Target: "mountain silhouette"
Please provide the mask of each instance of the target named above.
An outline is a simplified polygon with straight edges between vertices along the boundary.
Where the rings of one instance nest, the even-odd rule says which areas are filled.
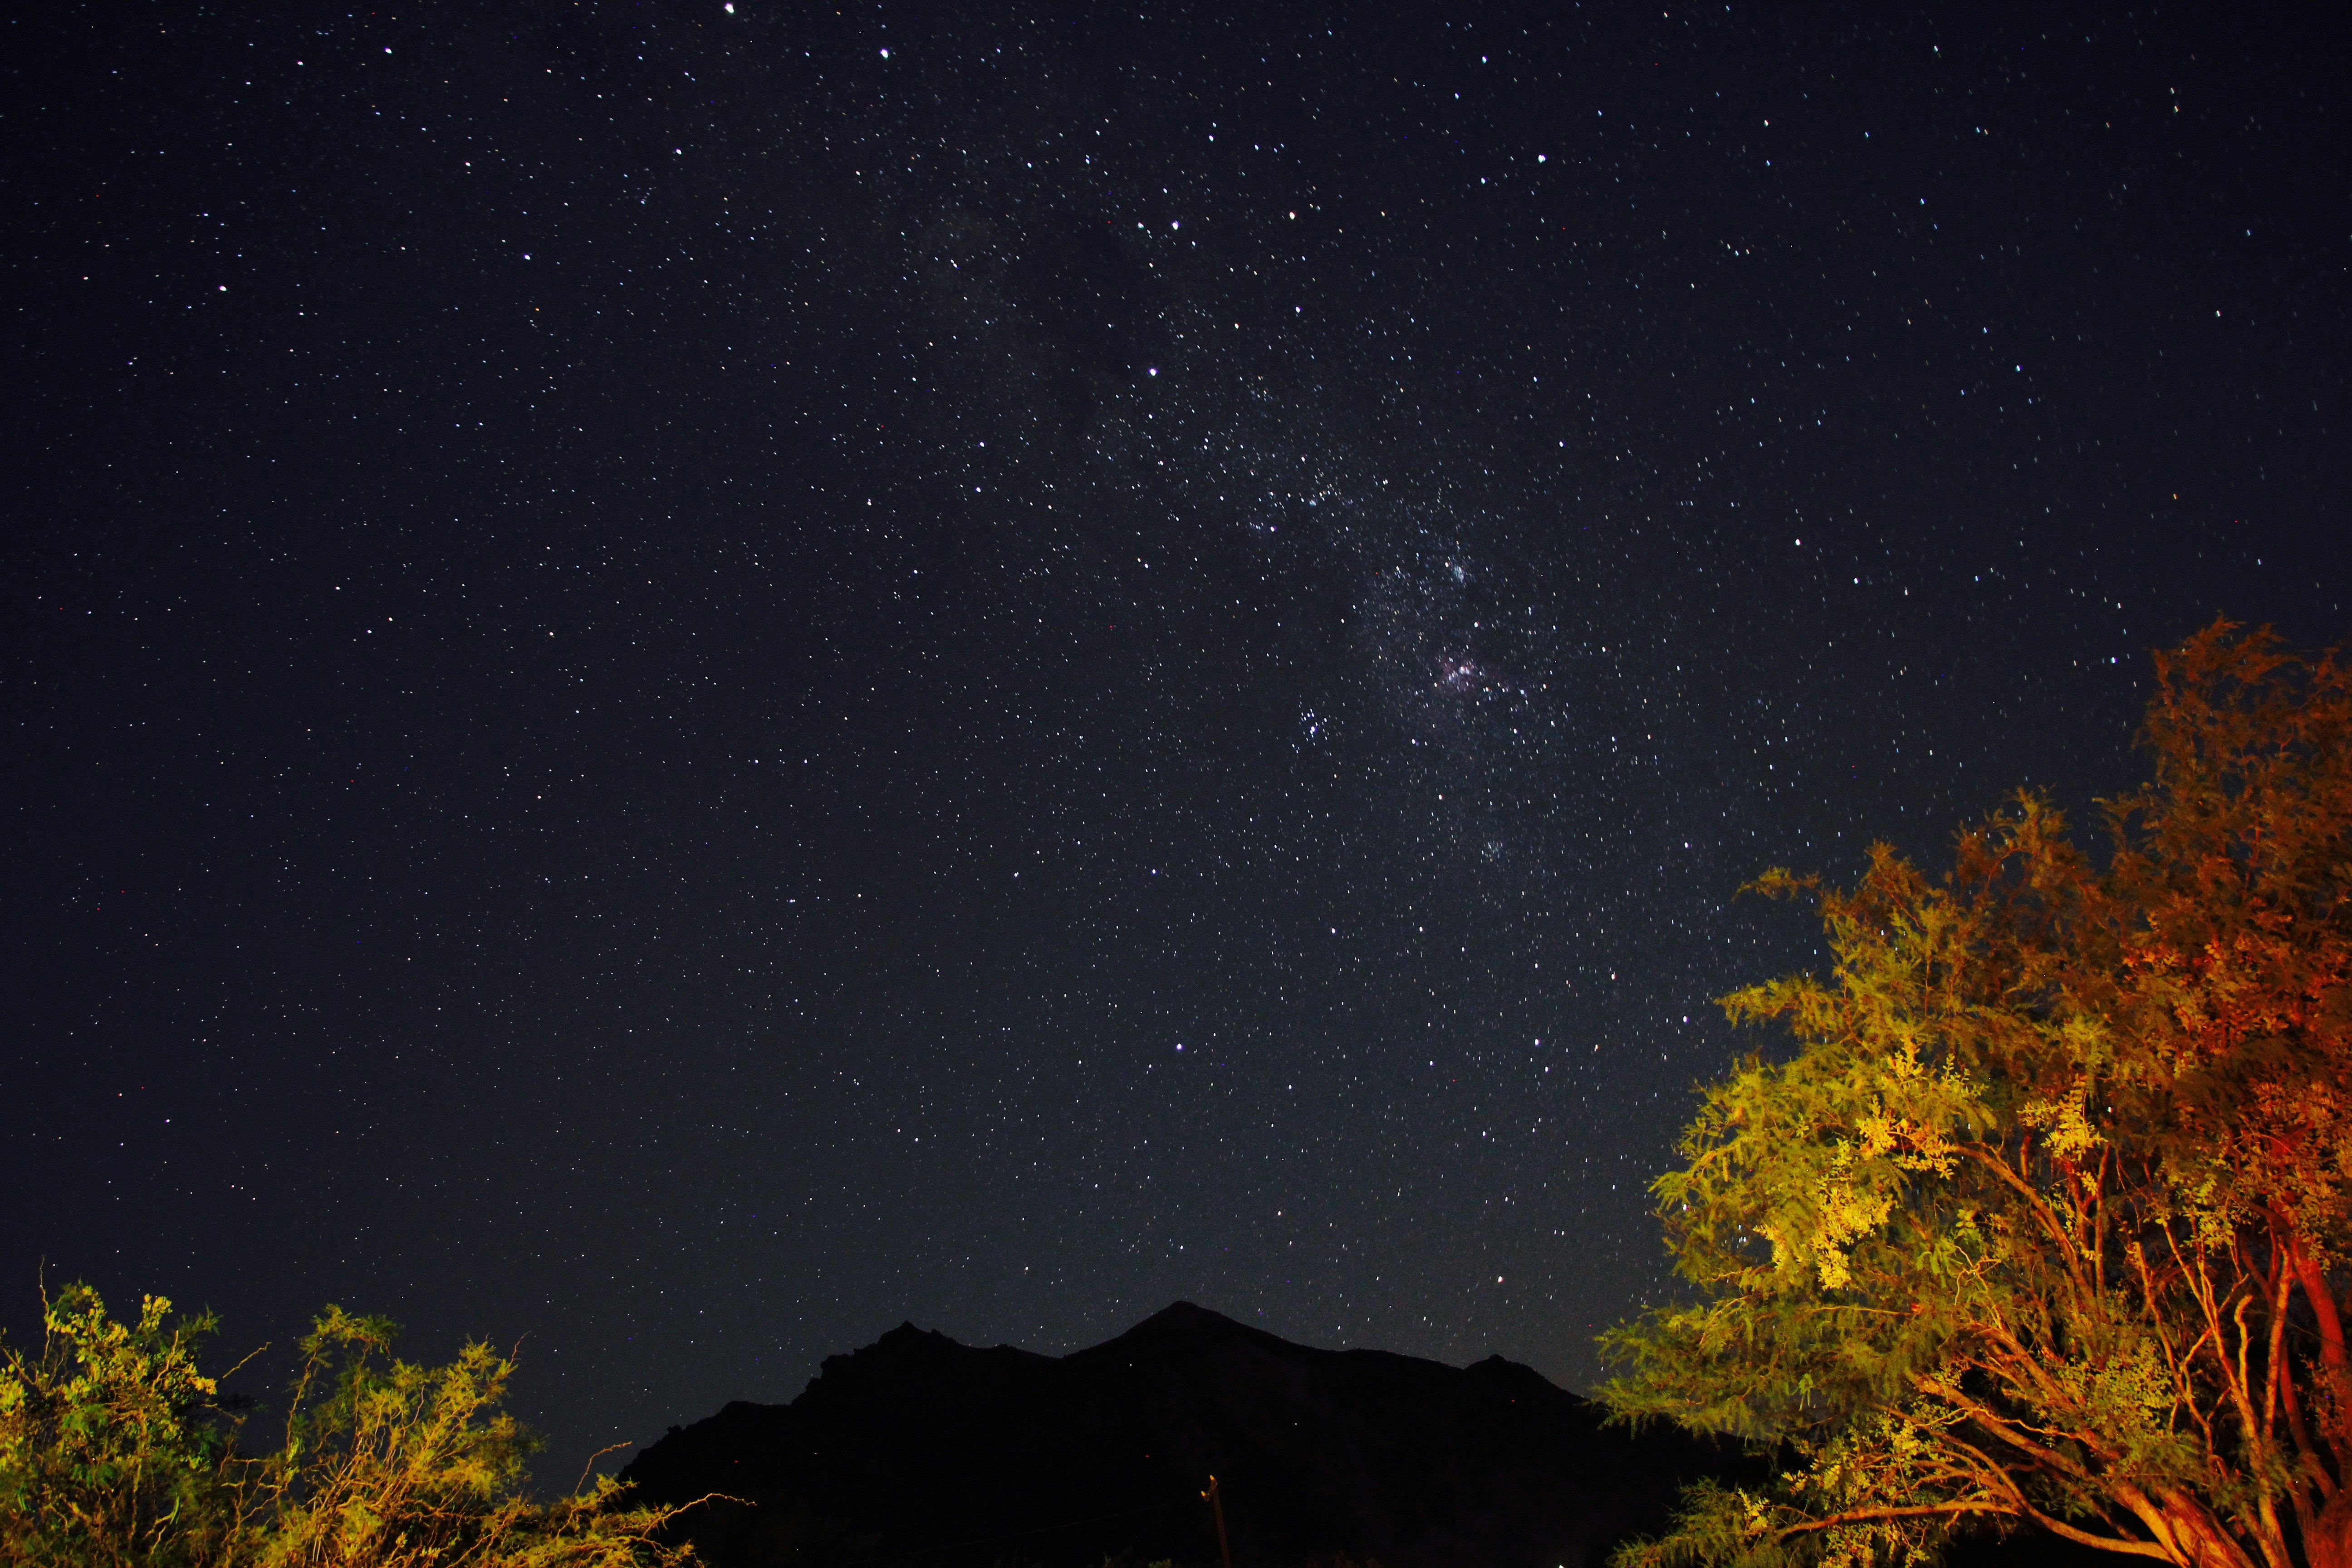
[[[1181,1301],[1109,1342],[1058,1359],[1008,1347],[975,1349],[906,1323],[859,1352],[829,1358],[801,1396],[786,1406],[738,1403],[642,1450],[622,1473],[650,1500],[683,1501],[716,1491],[744,1500],[695,1510],[692,1535],[718,1568],[947,1568],[994,1564],[1096,1568],[1110,1556],[1214,1564],[1220,1550],[1204,1489],[1216,1476],[1236,1568],[1289,1568],[1339,1556],[1400,1568],[1597,1568],[1614,1542],[1663,1524],[1681,1480],[1740,1466],[1732,1453],[1666,1429],[1604,1428],[1601,1409],[1499,1355],[1464,1369],[1376,1350],[1313,1350]]]

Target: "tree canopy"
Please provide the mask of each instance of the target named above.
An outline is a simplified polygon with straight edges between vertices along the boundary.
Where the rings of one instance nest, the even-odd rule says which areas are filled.
[[[1775,869],[1755,887],[1819,903],[1829,972],[1772,980],[1723,998],[1734,1021],[1785,1026],[1792,1048],[1748,1057],[1712,1087],[1655,1192],[1685,1298],[1604,1337],[1622,1373],[1604,1393],[1618,1413],[1743,1436],[1784,1458],[1769,1486],[1695,1488],[1668,1534],[1625,1549],[1621,1563],[1874,1564],[1924,1560],[1958,1528],[2036,1526],[2090,1547],[2183,1565],[2347,1568],[2352,1556],[2352,1388],[2344,1335],[2352,1193],[2352,671],[2223,620],[2158,657],[2143,738],[2153,776],[2104,808],[2105,853],[2078,850],[2053,804],[2030,793],[1958,836],[1950,868],[1932,878],[1882,844],[1851,889]]]
[[[483,1342],[467,1344],[455,1363],[431,1369],[391,1356],[392,1323],[329,1307],[301,1342],[302,1366],[284,1408],[282,1440],[268,1451],[247,1452],[243,1441],[250,1420],[198,1366],[199,1350],[216,1327],[210,1315],[173,1321],[170,1300],[148,1296],[134,1321],[112,1318],[95,1290],[74,1284],[44,1302],[44,1345],[35,1353],[0,1346],[0,1561],[32,1568],[684,1568],[693,1552],[664,1540],[677,1508],[632,1506],[625,1488],[601,1475],[583,1492],[541,1505],[524,1495],[525,1462],[536,1440],[499,1407],[516,1363]]]

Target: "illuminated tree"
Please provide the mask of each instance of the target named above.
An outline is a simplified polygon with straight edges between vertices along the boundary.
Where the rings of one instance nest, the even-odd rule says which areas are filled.
[[[524,1496],[524,1461],[536,1441],[499,1407],[516,1363],[483,1343],[470,1343],[450,1365],[427,1369],[390,1356],[391,1323],[329,1308],[302,1342],[303,1366],[288,1404],[283,1444],[276,1452],[248,1457],[238,1447],[246,1418],[218,1401],[218,1381],[197,1371],[196,1350],[215,1326],[210,1315],[170,1324],[170,1301],[149,1296],[135,1323],[111,1320],[95,1291],[76,1284],[44,1304],[45,1342],[38,1355],[0,1350],[0,1561],[33,1568],[654,1568],[690,1562],[691,1551],[662,1543],[663,1528],[680,1510],[627,1506],[626,1489],[602,1476],[586,1491],[541,1505]]]
[[[27,1564],[156,1565],[211,1563],[226,1560],[236,1510],[223,1472],[231,1463],[226,1424],[215,1419],[217,1382],[198,1371],[194,1352],[215,1325],[209,1316],[168,1324],[169,1300],[148,1297],[135,1323],[111,1321],[95,1292],[75,1285],[45,1302],[46,1346],[38,1357],[0,1349],[0,1561]]]
[[[1619,1413],[1744,1436],[1786,1459],[1769,1486],[1695,1488],[1668,1535],[1625,1549],[1622,1563],[1882,1563],[1917,1559],[1961,1526],[2031,1524],[2113,1552],[2184,1564],[2352,1566],[2352,1392],[2343,1330],[2352,1224],[2352,672],[2221,621],[2159,658],[2144,739],[2156,764],[2150,783],[2105,806],[2113,842],[2102,866],[2070,845],[2058,812],[2031,795],[1959,837],[1952,870],[1934,880],[1881,845],[1851,890],[1776,870],[1759,889],[1819,900],[1831,973],[1772,981],[1724,999],[1734,1020],[1787,1025],[1793,1050],[1748,1059],[1711,1088],[1680,1149],[1687,1163],[1655,1184],[1675,1262],[1692,1296],[1605,1337],[1624,1373],[1605,1393]]]

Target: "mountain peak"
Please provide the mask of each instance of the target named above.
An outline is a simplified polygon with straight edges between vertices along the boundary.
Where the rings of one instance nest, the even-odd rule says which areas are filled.
[[[861,1350],[826,1359],[821,1375],[789,1406],[736,1405],[640,1452],[624,1472],[649,1501],[687,1501],[716,1491],[759,1504],[699,1509],[692,1533],[714,1568],[872,1559],[945,1552],[984,1538],[1046,1568],[1078,1568],[1130,1550],[1145,1560],[1213,1561],[1217,1547],[1201,1489],[1217,1475],[1236,1559],[1279,1563],[1339,1552],[1402,1568],[1540,1568],[1597,1561],[1607,1542],[1662,1521],[1678,1478],[1721,1466],[1722,1454],[1669,1433],[1604,1433],[1593,1408],[1523,1367],[1495,1357],[1466,1370],[1403,1355],[1301,1346],[1192,1302],[1177,1301],[1110,1341],[1056,1359],[1006,1346],[980,1350],[905,1322]]]

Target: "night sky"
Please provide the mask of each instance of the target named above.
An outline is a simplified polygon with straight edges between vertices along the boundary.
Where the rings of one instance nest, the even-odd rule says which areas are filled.
[[[740,1398],[790,1399],[820,1362],[908,1319],[969,1342],[1074,1350],[1184,1297],[1297,1340],[1467,1361],[1496,1351],[1589,1387],[1594,1333],[1666,1286],[1646,1193],[1703,1081],[1742,1047],[1708,999],[1814,959],[1809,914],[1734,895],[1775,863],[1850,877],[1874,837],[1933,858],[1957,825],[2031,783],[2074,812],[2131,780],[2148,655],[2223,611],[2319,646],[2352,627],[2344,474],[2352,360],[2352,60],[2322,8],[1667,6],[987,8],[663,2],[498,7],[24,6],[0,28],[5,219],[5,1004],[0,1319],[26,1333],[41,1274],[221,1310],[225,1352],[289,1341],[325,1301],[394,1315],[433,1360],[474,1334],[524,1345],[517,1409],[552,1437],[545,1477]]]

